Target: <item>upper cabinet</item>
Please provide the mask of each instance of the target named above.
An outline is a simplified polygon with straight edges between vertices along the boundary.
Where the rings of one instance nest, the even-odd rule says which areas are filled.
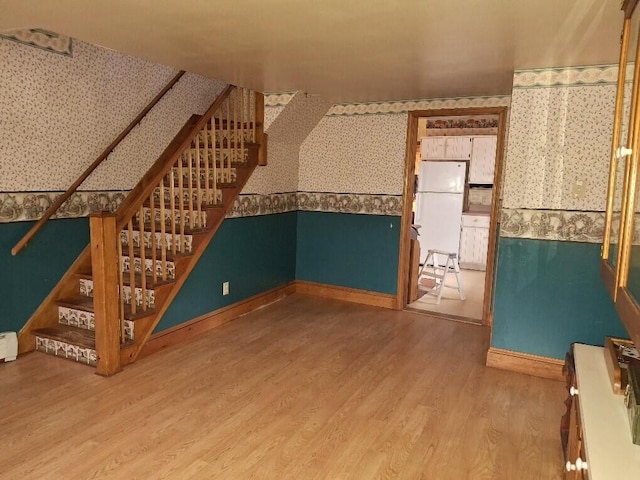
[[[462,135],[460,136],[431,136],[422,138],[420,144],[421,160],[454,160],[458,161],[465,160],[470,162],[469,169],[469,184],[484,184],[489,185],[493,184],[494,177],[497,143],[497,135],[470,136]]]
[[[472,137],[468,136],[433,136],[422,138],[420,146],[421,160],[470,160],[472,151]]]
[[[472,138],[472,152],[469,170],[469,184],[484,184],[488,185],[493,184],[494,177],[497,143],[497,136],[492,135],[490,136],[477,136]]]
[[[638,162],[639,158],[640,113],[638,109],[638,103],[640,68],[640,49],[638,43],[638,33],[640,29],[640,9],[636,8],[637,0],[625,0],[622,7],[624,18],[621,37],[621,45],[614,120],[605,222],[605,230],[602,250],[601,273],[605,284],[616,305],[616,309],[635,344],[640,346],[640,234],[640,223],[638,199],[638,190],[640,186]]]

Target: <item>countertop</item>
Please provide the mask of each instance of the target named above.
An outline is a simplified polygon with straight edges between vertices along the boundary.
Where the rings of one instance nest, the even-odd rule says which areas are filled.
[[[574,351],[580,409],[588,464],[589,476],[592,480],[607,479],[637,478],[640,471],[640,446],[632,444],[629,422],[623,396],[614,394],[606,367],[604,348],[575,344]]]
[[[491,212],[491,206],[489,205],[470,205],[468,210],[467,211],[463,211],[463,215],[484,215],[489,216]]]

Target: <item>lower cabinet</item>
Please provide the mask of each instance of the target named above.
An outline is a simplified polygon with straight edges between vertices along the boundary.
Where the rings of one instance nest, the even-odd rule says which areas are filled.
[[[459,263],[462,268],[481,270],[485,270],[488,250],[489,224],[489,216],[485,215],[474,215],[464,214],[462,217],[462,226],[460,248]]]
[[[564,480],[580,480],[589,479],[588,466],[584,449],[583,434],[582,423],[580,413],[578,390],[575,374],[575,367],[572,353],[567,356],[565,367],[565,374],[567,378],[567,387],[570,396],[565,403],[567,406],[567,411],[562,420],[561,429],[565,462],[564,469]]]
[[[603,348],[579,344],[574,344],[566,359],[564,370],[567,381],[568,398],[565,402],[567,410],[561,421],[560,430],[564,456],[563,472],[565,480],[605,480],[627,478],[639,478],[640,470],[640,448],[632,443],[624,396],[614,394],[605,361],[605,352]]]

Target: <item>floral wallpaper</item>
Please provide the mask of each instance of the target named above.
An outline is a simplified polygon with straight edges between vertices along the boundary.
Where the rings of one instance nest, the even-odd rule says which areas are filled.
[[[615,101],[615,85],[591,85],[587,86],[565,86],[545,88],[514,89],[509,129],[509,143],[506,156],[503,204],[504,208],[524,208],[604,211],[608,178],[608,170],[613,122],[613,109]],[[585,195],[581,198],[574,196],[572,187],[577,181],[585,184]]]
[[[39,192],[64,191],[164,86],[177,72],[173,69],[75,40],[73,57],[62,56],[4,39],[0,39],[0,173],[0,192]],[[203,112],[224,87],[224,83],[187,73],[181,80],[82,186],[80,190],[128,190],[136,183],[192,114]]]
[[[265,125],[268,117],[267,113],[274,108],[280,109],[277,116],[271,119],[265,131],[268,135],[268,141],[267,166],[257,168],[243,189],[244,194],[268,194],[298,190],[298,181],[300,146],[306,138],[330,107],[331,103],[318,96],[309,96],[300,91],[287,99],[286,105],[273,107],[265,106]]]
[[[509,106],[509,97],[497,96],[368,103],[364,104],[334,105],[302,144],[300,155],[298,191],[323,192],[398,195],[402,195],[407,129],[407,112],[411,110],[492,106]]]

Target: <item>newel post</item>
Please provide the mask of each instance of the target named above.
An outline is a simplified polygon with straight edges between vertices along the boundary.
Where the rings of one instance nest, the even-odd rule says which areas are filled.
[[[118,285],[118,266],[116,224],[116,218],[114,214],[107,212],[98,212],[90,215],[91,254],[93,287],[93,297],[95,320],[95,330],[96,350],[98,358],[96,374],[110,376],[121,370],[120,359],[120,331]]]

